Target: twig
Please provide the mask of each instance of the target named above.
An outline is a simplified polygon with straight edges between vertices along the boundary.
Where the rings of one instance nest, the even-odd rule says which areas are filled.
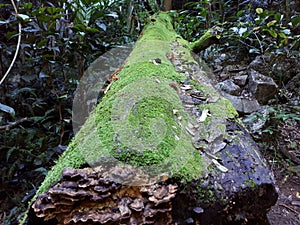
[[[300,213],[300,212],[299,212],[284,204],[279,204],[279,205],[284,207],[297,214],[298,216]]]
[[[9,130],[14,127],[20,124],[21,123],[22,123],[28,120],[28,118],[26,117],[24,118],[23,118],[17,121],[7,125],[1,126],[0,125],[0,130]]]
[[[0,82],[0,86],[2,84],[8,75],[14,64],[18,54],[20,46],[21,40],[21,23],[19,20],[18,24],[19,32],[17,45],[14,57],[7,71],[4,75]],[[14,8],[16,15],[18,14],[18,11],[16,6],[14,2],[14,0],[11,0],[11,2]]]
[[[253,32],[257,39],[259,43],[261,52],[263,54],[264,53],[262,44],[259,38],[255,32]]]
[[[295,163],[295,164],[300,165],[300,159],[295,155],[288,152],[290,151],[287,151],[284,147],[280,147],[279,150],[281,153]]]
[[[239,42],[245,45],[250,48],[252,48],[259,52],[262,51],[253,46],[248,44],[247,43],[240,40],[238,40]]]

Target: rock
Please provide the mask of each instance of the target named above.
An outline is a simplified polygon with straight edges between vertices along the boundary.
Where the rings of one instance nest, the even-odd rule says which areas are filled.
[[[277,91],[277,86],[273,79],[269,77],[265,76],[254,70],[250,70],[249,75],[249,84],[248,82],[250,92],[252,92],[259,103],[264,104],[266,104],[269,100],[273,98]]]
[[[261,56],[257,56],[249,65],[248,68],[257,71],[262,74],[266,75],[270,75],[270,71],[271,73],[272,71],[270,67],[270,62],[271,60],[269,55],[259,55]]]
[[[248,99],[236,96],[231,95],[223,92],[223,96],[229,100],[233,105],[238,112],[244,114],[248,114],[254,112],[256,112],[260,107],[259,103],[254,99]]]
[[[260,133],[262,128],[263,128],[267,121],[267,119],[270,113],[269,106],[263,106],[256,112],[254,112],[249,115],[243,119],[243,123],[244,123],[251,134]]]
[[[219,76],[219,78],[222,82],[223,81],[229,78],[230,77],[230,73],[226,72],[227,71],[222,71]]]
[[[219,76],[219,77],[222,81],[228,79],[228,78],[233,76],[241,72],[244,72],[247,68],[245,66],[241,65],[234,64],[236,65],[227,65],[223,70]]]
[[[285,83],[292,79],[296,74],[300,73],[300,69],[299,64],[300,63],[299,58],[295,58],[289,57],[289,58],[283,55],[264,55],[260,56],[257,56],[250,64],[248,68],[251,69],[255,70],[262,74],[270,77],[276,80],[276,79],[280,79],[281,83]]]
[[[234,76],[233,78],[233,82],[237,85],[241,87],[244,87],[246,85],[248,77],[248,75],[237,75],[239,76]]]
[[[233,95],[237,96],[238,95],[241,93],[241,88],[232,81],[234,80],[229,79],[224,81],[223,81],[217,84],[217,89],[218,89],[227,93]]]
[[[299,96],[300,94],[300,73],[299,73],[295,76],[287,83],[286,88],[290,91],[294,93]]]

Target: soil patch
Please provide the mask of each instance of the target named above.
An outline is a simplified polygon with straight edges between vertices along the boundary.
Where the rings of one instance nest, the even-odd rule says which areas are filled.
[[[300,178],[292,173],[282,168],[283,165],[277,164],[271,168],[274,173],[277,184],[279,196],[278,200],[275,206],[273,206],[268,214],[268,218],[271,225],[300,225]]]

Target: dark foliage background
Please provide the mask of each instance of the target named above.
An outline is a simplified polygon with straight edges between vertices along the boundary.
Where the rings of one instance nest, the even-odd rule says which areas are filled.
[[[20,45],[20,51],[11,71],[0,87],[0,173],[1,177],[0,186],[0,223],[7,224],[15,224],[50,167],[66,147],[73,135],[72,126],[72,105],[73,93],[85,69],[99,56],[115,46],[134,42],[150,14],[158,11],[163,6],[160,1],[143,1],[119,0],[113,1],[77,0],[67,1],[24,0],[17,3],[18,15],[14,10],[10,1],[0,1],[0,79],[4,76],[13,58],[17,46],[18,30],[18,23],[22,23],[22,39]],[[209,62],[215,55],[230,51],[233,58],[242,57],[249,61],[259,54],[275,54],[287,57],[299,57],[300,35],[299,29],[300,19],[299,13],[292,10],[300,7],[300,1],[234,1],[205,0],[201,1],[173,1],[174,9],[172,13],[176,30],[188,40],[193,41],[199,38],[208,27],[219,26],[222,30],[220,45],[213,46],[202,53],[203,57]],[[282,87],[289,78],[277,77],[278,84]],[[14,121],[18,123],[13,126]]]

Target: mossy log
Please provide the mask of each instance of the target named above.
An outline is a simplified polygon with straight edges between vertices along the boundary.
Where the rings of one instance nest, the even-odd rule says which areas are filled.
[[[265,215],[269,208],[276,202],[277,196],[272,175],[258,148],[238,118],[238,114],[229,101],[219,95],[211,83],[208,75],[191,55],[192,49],[199,49],[204,42],[190,43],[182,39],[173,29],[171,20],[167,13],[161,13],[152,17],[125,63],[102,99],[45,179],[31,203],[27,218],[23,220],[23,224],[182,224],[244,224],[259,220],[259,224],[267,223]]]

